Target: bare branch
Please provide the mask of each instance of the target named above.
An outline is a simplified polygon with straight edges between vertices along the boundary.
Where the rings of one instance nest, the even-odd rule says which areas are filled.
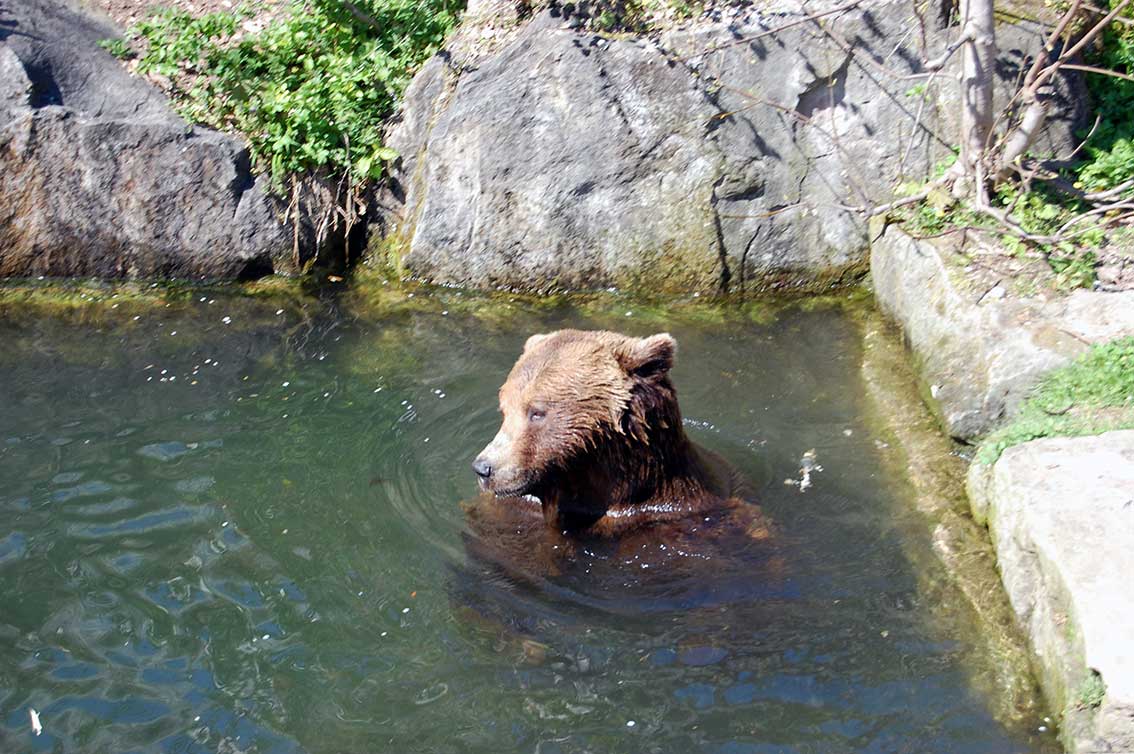
[[[1074,0],[1071,6],[1063,15],[1045,42],[1042,52],[1037,55],[1026,76],[1021,90],[1028,90],[1033,88],[1045,64],[1054,50],[1059,39],[1075,19],[1081,7],[1082,0]]]
[[[1047,105],[1043,100],[1033,99],[1028,106],[1019,124],[1005,143],[999,163],[997,178],[1002,179],[1007,176],[1008,167],[1024,154],[1036,138],[1046,119],[1047,111]]]
[[[1116,211],[1123,210],[1134,210],[1134,203],[1127,201],[1114,202],[1115,203],[1098,207],[1084,213],[1075,216],[1062,225],[1055,234],[1056,237],[1061,237],[1073,226],[1093,216],[1105,214]]]
[[[884,204],[873,207],[870,212],[871,217],[882,215],[899,208],[922,201],[927,198],[932,191],[945,185],[950,180],[950,176],[943,176],[925,185],[918,193]]]
[[[1134,75],[1131,75],[1108,69],[1092,66],[1080,64],[1062,63],[1060,67],[1064,69],[1081,71],[1098,74],[1129,81],[1134,81]]]
[[[1111,188],[1101,192],[1089,193],[1085,195],[1085,199],[1092,202],[1105,201],[1117,197],[1127,190],[1134,189],[1134,179],[1130,179]]]
[[[1107,27],[1117,17],[1130,5],[1131,0],[1121,0],[1108,14],[1093,27],[1081,36],[1076,44],[1069,49],[1063,51],[1060,56],[1059,61],[1065,61],[1074,57]],[[1076,0],[1073,7],[1078,7],[1080,0]]]
[[[923,65],[926,70],[930,72],[940,71],[945,65],[950,57],[967,42],[973,41],[972,30],[965,30],[958,38],[948,45],[942,53],[930,60],[925,61]]]
[[[1083,3],[1083,7],[1087,10],[1096,14],[1105,15],[1109,11],[1089,3]],[[1134,19],[1129,19],[1120,17],[1116,17],[1113,22],[1128,26],[1134,26]]]

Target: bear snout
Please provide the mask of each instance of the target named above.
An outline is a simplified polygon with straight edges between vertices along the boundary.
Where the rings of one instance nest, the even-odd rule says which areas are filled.
[[[482,457],[478,457],[472,464],[473,471],[480,479],[486,482],[488,481],[492,474],[492,466],[487,460]]]
[[[524,494],[532,481],[530,470],[517,463],[514,457],[514,446],[511,437],[502,429],[489,445],[484,448],[472,463],[472,468],[477,477],[479,487],[483,490],[492,492],[499,496],[516,496]]]

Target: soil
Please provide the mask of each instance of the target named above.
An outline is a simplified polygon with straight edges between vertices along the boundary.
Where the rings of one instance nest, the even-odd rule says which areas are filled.
[[[283,0],[258,0],[242,3],[238,0],[81,0],[82,5],[109,19],[121,29],[125,29],[138,21],[142,20],[154,10],[161,8],[173,8],[187,12],[194,16],[220,11],[232,11],[241,5],[252,8],[254,20],[271,13],[285,2]]]

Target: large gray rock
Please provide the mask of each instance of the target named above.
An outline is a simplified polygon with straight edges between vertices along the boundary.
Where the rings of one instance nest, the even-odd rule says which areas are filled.
[[[265,181],[252,175],[246,148],[235,138],[205,129],[190,127],[170,110],[162,94],[129,73],[97,43],[116,34],[115,30],[55,0],[22,0],[0,6],[0,191],[0,276],[61,275],[120,277],[250,278],[293,267],[292,234],[265,189]]]
[[[912,352],[930,404],[948,433],[959,439],[972,440],[983,435],[1014,412],[1045,373],[1084,353],[1091,345],[1134,334],[1134,291],[1108,293],[1079,290],[1063,298],[1017,297],[1001,286],[975,286],[963,270],[964,260],[945,245],[913,239],[896,225],[889,225],[872,242],[871,277],[876,300],[882,311],[899,325]]]
[[[566,288],[624,285],[654,290],[744,290],[789,286],[818,287],[864,271],[869,240],[860,207],[888,198],[899,179],[923,180],[948,149],[940,130],[954,116],[941,113],[934,97],[956,87],[937,78],[924,105],[907,76],[919,68],[911,6],[903,0],[876,0],[808,22],[806,15],[835,9],[833,0],[807,5],[779,0],[648,38],[599,36],[578,30],[571,20],[544,12],[510,30],[482,21],[468,23],[451,47],[421,70],[406,94],[403,118],[389,133],[389,143],[402,154],[385,246],[408,273],[438,282],[489,287]],[[1039,37],[1026,29],[1006,27],[1002,73],[1007,80],[1020,63],[1019,47],[1034,47]],[[956,30],[929,29],[931,43],[939,44]]]
[[[1009,448],[991,468],[975,464],[970,469],[968,488],[976,516],[987,522],[997,553],[999,569],[1011,603],[1033,647],[1046,695],[1063,711],[1063,738],[1070,752],[1134,752],[1134,591],[1129,587],[1134,568],[1134,431],[1116,431],[1093,437],[1044,439]],[[1099,701],[1092,671],[1101,676],[1106,695]]]

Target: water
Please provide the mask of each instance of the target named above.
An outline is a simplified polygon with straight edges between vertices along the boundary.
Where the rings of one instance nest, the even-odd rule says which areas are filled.
[[[639,311],[631,304],[481,307],[455,292],[421,292],[411,306],[365,315],[279,313],[273,305],[193,297],[168,310],[140,308],[96,319],[0,320],[0,751],[322,752],[1046,752],[1059,750],[1035,718],[1006,723],[986,682],[991,666],[976,624],[929,553],[928,537],[903,499],[904,480],[888,477],[860,384],[861,335],[841,309],[786,309],[771,317],[741,310]],[[777,528],[777,538],[701,567],[644,570],[632,556],[602,547],[556,574],[515,574],[479,559],[459,503],[476,495],[469,462],[497,429],[496,391],[529,334],[564,326],[607,327],[642,334],[669,329],[681,344],[674,376],[691,436],[744,470]],[[809,448],[820,466],[806,492],[789,485]],[[31,732],[30,708],[41,716],[43,735]]]

